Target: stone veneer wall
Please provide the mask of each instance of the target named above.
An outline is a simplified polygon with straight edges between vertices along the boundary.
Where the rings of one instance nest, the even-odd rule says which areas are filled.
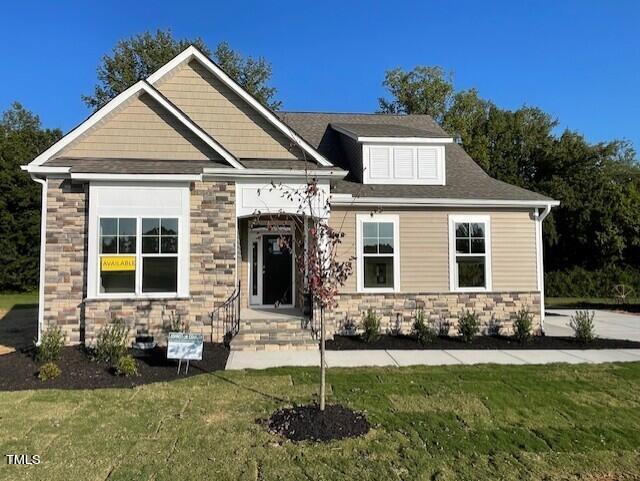
[[[492,323],[492,318],[502,326],[501,333],[509,333],[512,329],[512,320],[519,310],[526,307],[534,315],[533,328],[535,333],[540,329],[540,292],[491,292],[487,293],[399,293],[377,294],[345,293],[337,296],[337,305],[329,314],[328,332],[337,333],[343,331],[345,322],[349,320],[359,325],[365,312],[371,307],[381,319],[381,328],[383,332],[399,329],[402,333],[410,333],[417,309],[423,309],[427,320],[433,323],[444,320],[450,323],[450,327],[452,334],[457,326],[458,317],[465,311],[470,311],[478,314],[484,330]]]
[[[88,203],[88,184],[75,184],[68,180],[50,178],[48,182],[47,197],[44,300],[44,330],[50,327],[57,326],[64,332],[67,344],[76,344],[83,341],[81,321],[82,304],[86,291],[85,275],[86,267]]]
[[[228,297],[235,287],[235,184],[231,182],[194,182],[191,189],[190,297],[185,299],[117,300],[85,300],[87,209],[88,192],[86,186],[73,186],[65,182],[50,181],[48,198],[45,297],[45,326],[56,324],[62,327],[67,336],[67,343],[74,344],[81,342],[92,345],[99,330],[107,323],[118,317],[127,320],[132,337],[138,332],[148,332],[162,340],[165,326],[176,316],[189,324],[191,331],[204,333],[215,341],[223,339],[222,327],[217,320],[211,325],[209,314]]]

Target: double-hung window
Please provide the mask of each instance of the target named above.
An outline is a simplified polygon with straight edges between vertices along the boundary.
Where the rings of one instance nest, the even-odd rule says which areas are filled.
[[[450,216],[449,228],[450,244],[450,265],[451,291],[486,291],[491,289],[491,270],[490,221],[488,216]]]
[[[358,231],[357,235],[358,241],[357,275],[358,279],[358,290],[366,292],[390,292],[399,291],[399,260],[398,217],[386,215],[360,215],[357,221]]]
[[[116,218],[106,217],[100,219],[100,292],[105,294],[126,293],[132,294],[151,293],[178,294],[179,218]],[[138,233],[139,223],[142,229]]]

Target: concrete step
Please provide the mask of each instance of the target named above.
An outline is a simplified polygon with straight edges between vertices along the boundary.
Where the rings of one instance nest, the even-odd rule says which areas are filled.
[[[303,319],[252,319],[250,320],[241,320],[239,333],[231,340],[230,347],[232,351],[273,351],[296,350],[318,350],[318,341],[313,336],[310,330],[303,328],[304,324]]]

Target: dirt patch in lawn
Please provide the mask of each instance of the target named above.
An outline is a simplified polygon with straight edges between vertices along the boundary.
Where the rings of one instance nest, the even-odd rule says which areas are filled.
[[[431,343],[424,345],[420,344],[415,338],[407,335],[381,335],[378,340],[368,343],[364,342],[360,336],[337,336],[326,342],[326,349],[331,350],[372,350],[376,349],[405,350],[421,349],[426,350],[454,350],[458,349],[499,350],[540,349],[540,350],[559,349],[640,349],[640,342],[624,340],[606,339],[598,338],[589,343],[582,343],[571,337],[535,336],[529,341],[525,343],[521,343],[510,337],[498,336],[478,336],[469,343],[463,342],[461,338],[451,337],[437,337]]]
[[[92,361],[88,352],[83,347],[65,347],[57,363],[61,370],[61,375],[55,379],[40,381],[37,376],[41,365],[33,359],[33,351],[15,352],[0,356],[0,391],[14,391],[32,389],[80,389],[125,388],[145,384],[172,380],[225,369],[229,350],[221,344],[204,343],[203,361],[191,361],[187,375],[184,374],[184,367],[178,376],[177,371],[177,361],[166,359],[166,350],[159,347],[147,352],[134,350],[130,352],[137,360],[139,375],[132,377],[116,376],[109,367]]]
[[[270,432],[283,436],[293,441],[328,441],[360,436],[369,432],[370,426],[364,414],[360,413],[339,405],[332,405],[326,406],[325,410],[321,412],[318,405],[308,405],[279,409],[265,422]]]

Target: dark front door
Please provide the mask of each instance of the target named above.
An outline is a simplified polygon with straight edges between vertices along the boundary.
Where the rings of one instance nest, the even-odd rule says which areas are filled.
[[[279,303],[280,304],[292,304],[292,266],[291,235],[263,235],[263,304],[268,305]]]

